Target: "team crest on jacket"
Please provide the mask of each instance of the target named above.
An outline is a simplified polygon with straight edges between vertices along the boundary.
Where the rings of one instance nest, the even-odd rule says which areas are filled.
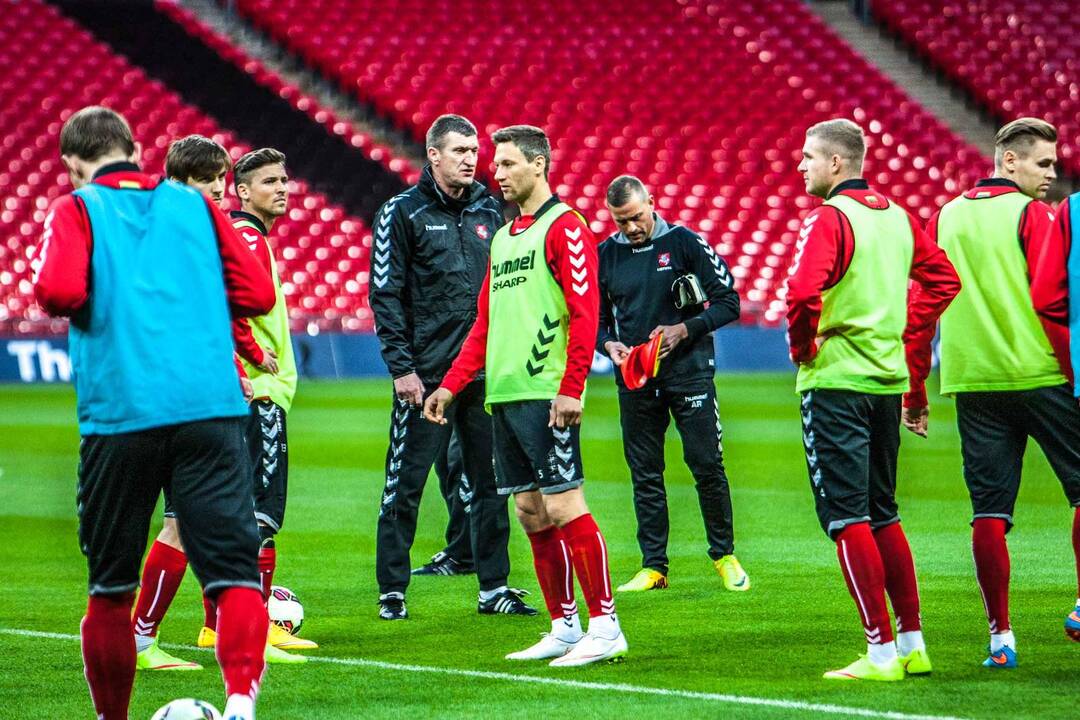
[[[486,241],[489,237],[489,233],[488,229],[486,225],[481,224],[476,226],[476,233],[479,238]]]
[[[658,254],[658,268],[665,268],[669,266],[671,260],[670,256],[670,252],[664,252]]]

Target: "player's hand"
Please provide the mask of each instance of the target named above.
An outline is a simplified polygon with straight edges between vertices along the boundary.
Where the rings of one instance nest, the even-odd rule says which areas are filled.
[[[279,369],[276,353],[270,348],[262,347],[264,358],[263,363],[257,366],[263,372],[275,375],[278,373]]]
[[[607,341],[604,345],[605,350],[616,367],[620,367],[629,354],[630,350],[626,345],[618,341]]]
[[[425,387],[419,377],[415,372],[410,374],[394,379],[394,388],[396,397],[409,405],[418,407],[422,405],[425,391]]]
[[[448,422],[445,416],[445,409],[453,400],[454,396],[447,388],[439,387],[429,396],[424,404],[423,413],[426,420],[437,424],[444,425]]]
[[[928,434],[928,423],[929,407],[905,407],[902,411],[902,423],[906,429],[921,437],[926,438]]]
[[[560,394],[555,397],[551,404],[548,426],[561,429],[580,424],[582,415],[582,405],[580,399],[574,398]]]
[[[651,331],[649,338],[651,339],[657,335],[662,333],[664,337],[659,353],[659,358],[663,359],[669,355],[681,341],[688,337],[688,331],[684,322],[676,325],[664,325],[658,326]]]
[[[254,397],[254,391],[252,381],[247,377],[241,377],[240,382],[244,399],[249,405]]]

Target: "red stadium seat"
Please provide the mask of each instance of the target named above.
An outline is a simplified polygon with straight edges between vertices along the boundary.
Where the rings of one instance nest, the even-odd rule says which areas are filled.
[[[871,150],[869,175],[925,220],[946,196],[979,178],[987,161],[849,48],[796,0],[763,3],[687,0],[669,4],[637,0],[615,3],[551,0],[540,10],[527,0],[438,2],[407,0],[391,3],[345,3],[333,0],[237,0],[239,11],[253,24],[419,139],[438,113],[461,112],[481,128],[483,158],[490,162],[493,150],[486,136],[500,125],[525,122],[544,126],[553,140],[554,177],[560,193],[594,220],[594,229],[614,230],[603,208],[603,187],[619,172],[634,172],[650,185],[664,214],[697,229],[727,257],[743,295],[746,321],[781,322],[783,306],[778,297],[799,218],[809,208],[796,167],[806,125],[840,114],[868,126]],[[446,27],[485,28],[474,36],[444,33]]]

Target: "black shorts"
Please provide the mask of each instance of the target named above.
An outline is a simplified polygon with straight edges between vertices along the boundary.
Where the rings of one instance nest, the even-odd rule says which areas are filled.
[[[493,440],[497,488],[501,495],[537,490],[544,494],[555,494],[579,487],[584,483],[580,447],[580,425],[562,429],[548,426],[551,404],[550,400],[527,400],[492,405]]]
[[[897,459],[900,441],[901,395],[876,395],[843,390],[815,389],[803,393],[801,404],[804,446],[817,514],[822,528],[832,538],[848,525],[867,521],[875,529],[900,521],[895,498]]]
[[[288,461],[286,414],[281,407],[266,398],[252,401],[247,428],[247,440],[254,477],[253,491],[256,517],[259,523],[275,534],[280,530],[284,522],[287,495]]]
[[[258,531],[252,511],[249,458],[244,443],[242,418],[229,418],[186,423],[124,434],[85,436],[81,443],[77,500],[80,547],[88,562],[90,595],[131,593],[138,587],[141,562],[155,505],[164,487],[169,490],[180,525],[181,539],[192,567],[207,594],[212,595],[228,586],[260,587],[256,561],[259,544]]]
[[[170,490],[166,487],[162,491],[164,501],[163,506],[163,517],[171,519],[176,519],[176,513],[175,508],[172,502]]]
[[[1022,462],[1028,438],[1035,439],[1061,483],[1068,501],[1074,507],[1080,507],[1080,407],[1067,384],[1024,391],[967,392],[956,394],[957,422],[960,436],[964,476],[970,494],[974,517],[995,517],[1004,519],[1012,526],[1015,503],[1020,486]]]

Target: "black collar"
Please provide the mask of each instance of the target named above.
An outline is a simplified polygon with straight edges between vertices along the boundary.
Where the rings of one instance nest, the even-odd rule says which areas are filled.
[[[243,211],[234,210],[230,212],[230,217],[236,219],[243,219],[252,223],[263,236],[267,236],[268,232],[263,222],[256,216],[250,213]]]
[[[546,212],[557,204],[561,202],[560,198],[555,194],[551,194],[553,195],[541,205],[533,215],[534,220],[538,219]]]
[[[1019,185],[1010,179],[993,177],[981,179],[976,183],[976,187],[1008,187],[1020,190]]]
[[[120,172],[142,172],[137,164],[126,161],[117,161],[119,162],[110,163],[99,168],[94,174],[92,180],[95,180],[105,175]]]
[[[853,178],[844,181],[835,186],[829,193],[825,199],[830,199],[843,191],[852,190],[869,190],[869,182],[862,178]]]

